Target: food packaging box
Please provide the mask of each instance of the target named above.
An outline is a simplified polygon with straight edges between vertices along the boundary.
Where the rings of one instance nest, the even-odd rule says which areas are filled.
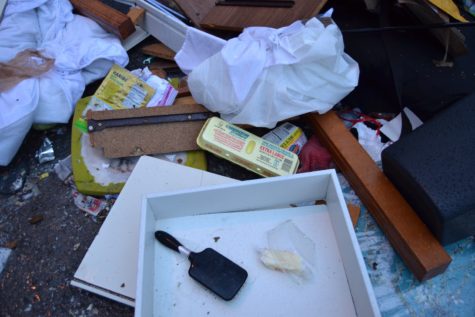
[[[142,203],[135,316],[344,316],[380,316],[378,307],[335,171],[327,170],[288,176],[275,177],[166,193],[146,195]],[[190,250],[198,252],[210,246],[248,271],[248,278],[234,299],[227,301],[222,300],[188,276],[189,262],[185,257],[165,247],[156,241],[154,234],[156,230],[164,230],[173,235]],[[289,220],[314,243],[315,256],[309,277],[302,280],[294,280],[288,273],[272,270],[264,266],[259,259],[259,250],[268,246],[268,232]],[[289,240],[295,239],[290,235]]]
[[[206,122],[197,138],[197,144],[203,149],[265,177],[294,174],[298,168],[299,164],[299,160],[297,155],[274,144],[250,133],[236,126],[217,117],[212,117]]]

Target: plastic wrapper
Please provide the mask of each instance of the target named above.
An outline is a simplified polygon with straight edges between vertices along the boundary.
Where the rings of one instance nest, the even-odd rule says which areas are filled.
[[[307,142],[307,139],[302,129],[288,122],[286,122],[263,136],[261,137],[264,139],[278,145],[283,148],[292,152],[298,155],[301,151],[303,147]]]
[[[315,249],[315,243],[290,220],[287,221],[270,230],[267,232],[268,246],[267,248],[260,250],[260,258],[264,265],[271,269],[277,270],[288,274],[295,282],[300,283],[312,278],[315,265],[316,252]]]
[[[286,27],[278,29],[263,27],[248,27],[237,37],[227,41],[221,49],[194,67],[188,76],[188,86],[195,100],[213,112],[219,112],[224,120],[238,124],[248,124],[259,127],[273,128],[280,121],[305,113],[316,111],[321,114],[328,111],[357,86],[359,74],[358,64],[351,57],[344,53],[343,37],[338,27],[333,23],[326,26],[315,17],[304,23],[298,21]],[[188,38],[188,34],[182,49],[177,55],[180,67],[186,68],[191,65],[180,63],[183,56],[193,56],[193,52],[185,52],[195,46],[188,44],[191,40],[198,42],[198,38]]]
[[[76,191],[73,191],[73,197],[75,205],[80,209],[93,216],[96,216],[107,207],[108,203],[104,200],[99,199],[91,196],[87,196],[80,193]]]
[[[41,164],[52,161],[56,158],[55,157],[54,150],[52,141],[48,138],[46,137],[43,142],[43,143],[37,152],[36,155],[37,158],[39,163]]]
[[[50,70],[54,64],[54,59],[48,58],[42,55],[39,51],[28,49],[18,53],[13,59],[6,63],[0,62],[0,92],[6,91],[12,88],[22,81],[26,79],[40,76]]]

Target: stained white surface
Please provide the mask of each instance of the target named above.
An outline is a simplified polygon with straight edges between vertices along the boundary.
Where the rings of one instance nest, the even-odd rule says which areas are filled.
[[[214,174],[153,158],[144,156],[140,159],[96,237],[87,252],[75,274],[72,285],[85,289],[129,305],[133,305],[136,291],[137,264],[138,256],[140,215],[142,196],[152,192],[156,193],[187,188],[197,187],[208,184],[216,184],[236,182],[235,180]]]
[[[188,247],[198,252],[207,247],[211,247],[246,269],[249,275],[243,287],[232,301],[227,302],[218,298],[188,276],[189,263],[187,259],[155,242],[155,265],[154,316],[312,316],[317,313],[322,316],[356,316],[350,291],[335,238],[335,233],[326,206],[309,206],[305,207],[248,212],[227,213],[164,219],[158,220],[156,228],[170,232]],[[316,255],[314,272],[310,279],[300,284],[284,273],[271,270],[263,266],[259,259],[258,249],[267,246],[267,232],[288,219],[292,220],[298,227],[316,243]],[[214,243],[214,237],[219,237],[218,241]]]

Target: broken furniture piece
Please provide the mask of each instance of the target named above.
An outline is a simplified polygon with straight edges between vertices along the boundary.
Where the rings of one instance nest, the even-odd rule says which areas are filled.
[[[237,182],[236,180],[215,174],[150,157],[144,156],[140,159],[108,215],[74,275],[71,285],[78,287],[130,306],[134,306],[136,291],[140,218],[140,210],[143,196],[152,192],[156,193],[210,185]]]
[[[331,153],[334,161],[347,179],[356,193],[372,215],[394,248],[417,279],[422,281],[433,277],[445,271],[451,261],[450,257],[402,195],[378,167],[353,136],[346,128],[335,112],[331,111],[323,115],[310,114],[306,117],[314,129],[315,134]]]
[[[446,110],[440,113],[416,130],[406,135],[383,151],[382,156],[383,169],[385,173],[411,205],[423,221],[442,244],[447,244],[475,234],[475,186],[473,186],[475,177],[475,127],[473,123],[475,119],[475,93],[460,100]]]
[[[267,7],[245,6],[238,6],[216,5],[214,0],[175,0],[176,3],[195,25],[205,29],[216,30],[222,30],[238,32],[242,31],[244,28],[254,26],[262,26],[276,28],[287,26],[298,20],[304,20],[314,17],[321,9],[325,4],[327,0],[294,0],[295,4],[291,7]]]
[[[380,313],[368,274],[335,171],[325,170],[295,175],[291,177],[274,177],[227,184],[204,188],[187,189],[177,192],[150,194],[143,198],[141,215],[138,271],[135,316],[166,316],[171,310],[175,316],[186,316],[190,312],[197,316],[315,316],[315,311],[324,316],[359,316],[378,317]],[[184,260],[179,261],[164,248],[156,246],[154,234],[155,230],[167,230],[188,244],[195,242],[197,246],[212,242],[216,250],[237,263],[249,272],[250,283],[246,282],[233,301],[225,304],[187,276],[188,263]],[[308,279],[304,279],[301,283],[282,272],[271,272],[260,262],[257,250],[270,245],[269,230],[290,221],[304,234],[301,240],[294,232],[284,233],[277,240],[287,239],[294,242],[294,249],[305,258],[306,263],[315,268]],[[311,204],[324,199],[326,204]]]
[[[295,4],[295,0],[217,0],[215,5],[223,5],[238,6],[271,7],[291,7]]]
[[[197,104],[177,104],[170,107],[159,107],[98,111],[91,111],[87,112],[88,130],[93,147],[104,149],[104,156],[108,158],[115,158],[135,156],[198,150],[199,148],[196,142],[198,135],[206,120],[211,117],[212,113],[202,106]]]

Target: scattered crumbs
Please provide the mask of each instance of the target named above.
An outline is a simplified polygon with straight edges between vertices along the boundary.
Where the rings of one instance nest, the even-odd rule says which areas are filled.
[[[218,236],[216,236],[213,238],[215,243],[219,241],[220,237]]]
[[[31,217],[28,220],[29,223],[32,224],[36,224],[42,221],[43,221],[44,218],[43,215],[35,215]]]
[[[374,262],[372,264],[372,268],[373,270],[377,270],[378,263]]]
[[[176,307],[176,303],[173,303],[173,307]]]
[[[177,287],[180,288],[181,284],[181,282],[178,282]]]
[[[208,311],[207,314],[208,315],[211,313]]]
[[[125,286],[125,283],[123,283],[119,286],[122,288],[126,287]]]
[[[7,242],[5,245],[5,247],[14,250],[12,249],[16,249],[17,245],[17,241],[9,241],[11,242]]]

